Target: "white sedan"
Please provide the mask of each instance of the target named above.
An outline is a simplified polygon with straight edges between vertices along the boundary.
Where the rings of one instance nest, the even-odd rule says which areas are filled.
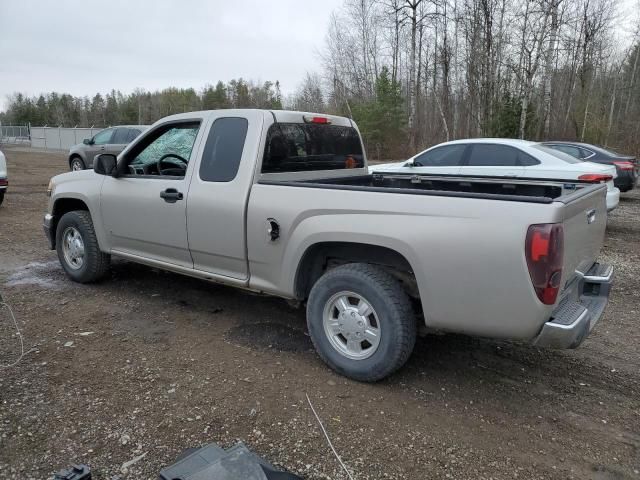
[[[619,205],[620,190],[614,186],[613,181],[617,174],[614,166],[593,163],[581,160],[538,143],[523,140],[507,139],[466,139],[443,143],[430,148],[405,161],[369,166],[369,172],[395,172],[424,174],[482,176],[552,180],[568,182],[578,180],[595,183],[606,183],[608,188],[607,197],[607,209],[611,211]]]

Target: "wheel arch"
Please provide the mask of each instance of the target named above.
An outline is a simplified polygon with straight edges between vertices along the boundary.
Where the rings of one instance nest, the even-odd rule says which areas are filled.
[[[381,266],[399,280],[409,295],[414,298],[419,298],[417,283],[413,268],[405,256],[392,248],[374,244],[357,242],[323,241],[308,246],[301,257],[296,270],[294,282],[294,291],[296,298],[303,300],[307,298],[311,289],[316,281],[327,271],[337,266],[349,263],[363,263]]]
[[[63,215],[69,212],[78,210],[82,211],[86,211],[90,213],[90,209],[85,201],[78,198],[64,197],[55,200],[53,205],[52,212],[53,217],[51,227],[53,233],[52,238],[53,246],[55,249],[56,239],[55,231],[56,232],[59,221]]]

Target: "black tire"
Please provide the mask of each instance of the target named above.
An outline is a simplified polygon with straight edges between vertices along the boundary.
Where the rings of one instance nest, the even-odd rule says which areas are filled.
[[[2,204],[4,199],[5,193],[3,190],[1,193],[0,191],[0,207]]]
[[[63,215],[58,223],[56,231],[56,248],[59,260],[66,273],[73,281],[81,283],[89,283],[94,282],[102,278],[108,270],[110,265],[110,256],[104,253],[100,250],[97,238],[89,212],[85,211],[72,211]],[[74,268],[69,262],[65,256],[63,243],[64,241],[63,236],[67,230],[73,228],[80,234],[84,247],[84,252],[83,261],[79,268]]]
[[[81,157],[75,156],[71,158],[69,163],[71,171],[77,171],[86,169],[86,166],[84,162]],[[78,168],[73,168],[77,165]]]
[[[399,281],[380,267],[361,263],[354,263],[341,266],[331,270],[322,276],[312,288],[307,305],[307,320],[310,336],[319,355],[327,365],[342,375],[358,381],[373,382],[383,379],[404,365],[409,357],[415,344],[417,330],[415,317],[410,300]],[[367,358],[354,360],[341,353],[332,343],[324,327],[323,319],[325,308],[334,296],[344,291],[353,292],[367,301],[375,311],[380,328],[380,336],[379,343],[373,354]]]

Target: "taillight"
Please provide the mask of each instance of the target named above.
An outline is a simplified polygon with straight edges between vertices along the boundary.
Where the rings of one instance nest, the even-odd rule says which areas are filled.
[[[325,124],[330,124],[331,122],[330,118],[325,117],[313,116],[305,115],[303,118],[306,123]]]
[[[628,161],[614,161],[613,164],[621,170],[627,170],[625,171],[634,170],[635,167],[633,163]]]
[[[613,179],[614,178],[610,175],[600,174],[583,174],[578,177],[579,180],[581,180],[593,183],[605,183]]]
[[[0,179],[0,186],[8,186],[8,180],[6,179]]]
[[[563,258],[563,224],[536,224],[529,227],[525,243],[525,253],[529,272],[533,286],[540,301],[547,305],[555,304],[559,291],[562,274]]]

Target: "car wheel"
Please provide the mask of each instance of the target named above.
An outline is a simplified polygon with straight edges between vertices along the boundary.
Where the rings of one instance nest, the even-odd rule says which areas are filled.
[[[71,161],[70,166],[72,171],[80,171],[85,169],[85,165],[82,159],[78,157],[73,157]]]
[[[381,268],[367,264],[355,263],[341,266],[326,272],[313,286],[307,304],[307,320],[310,336],[319,355],[332,369],[345,376],[360,381],[371,382],[379,380],[389,375],[405,364],[413,349],[416,337],[416,321],[409,298],[398,280]]]
[[[2,205],[4,198],[5,192],[3,191],[4,192],[0,192],[0,206]]]
[[[108,271],[111,257],[100,250],[90,214],[86,211],[73,211],[64,214],[58,223],[56,231],[56,248],[60,263],[68,276],[74,281],[81,283],[89,283],[99,280]]]

